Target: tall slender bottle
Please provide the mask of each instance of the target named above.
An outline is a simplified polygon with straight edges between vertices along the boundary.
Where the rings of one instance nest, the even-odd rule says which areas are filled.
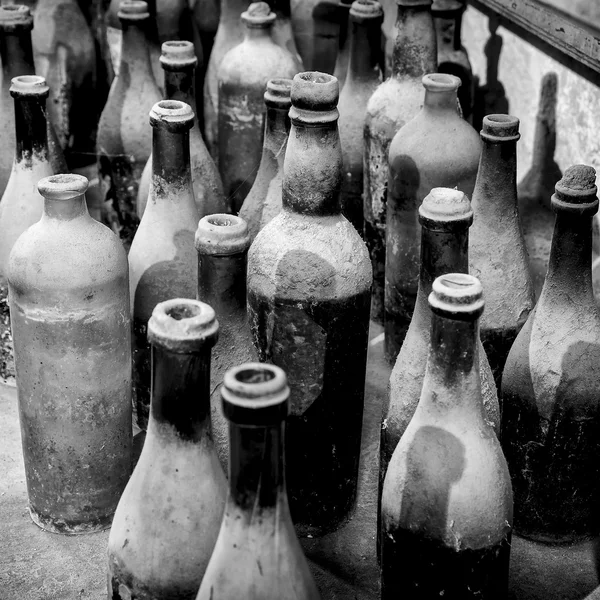
[[[154,309],[148,324],[148,337],[152,347],[152,401],[147,433],[141,455],[116,509],[108,544],[108,595],[111,600],[129,600],[134,598],[194,600],[216,542],[226,498],[226,480],[212,441],[210,411],[210,372],[211,350],[218,338],[219,326],[212,307],[195,300],[178,298],[159,303]]]
[[[569,542],[597,536],[600,530],[597,508],[600,498],[600,442],[597,433],[600,422],[600,316],[594,302],[591,280],[592,218],[599,211],[594,168],[578,165],[566,170],[552,197],[552,206],[556,216],[548,273],[538,302],[513,344],[507,359],[502,380],[503,409],[502,422],[503,443],[515,488],[515,529],[520,535],[542,541]]]
[[[274,218],[282,209],[282,199],[283,168],[290,126],[288,113],[291,106],[291,79],[271,79],[267,84],[267,89],[264,95],[266,111],[262,157],[256,179],[241,208],[239,214],[247,223],[250,237],[253,241],[260,229]]]
[[[338,80],[341,91],[344,87],[349,65],[351,49],[352,30],[350,26],[350,11],[353,0],[340,0],[338,7],[339,19],[338,50],[333,74]]]
[[[449,74],[428,74],[421,79],[425,90],[423,109],[395,135],[389,149],[389,181],[387,189],[387,198],[384,313],[386,358],[392,363],[398,354],[410,322],[418,287],[420,229],[418,221],[418,208],[426,195],[435,187],[457,188],[471,198],[475,184],[481,151],[481,141],[476,131],[457,113],[457,92],[461,80]]]
[[[136,207],[138,187],[142,172],[151,152],[151,134],[147,125],[146,116],[153,105],[162,98],[153,76],[147,42],[147,32],[149,17],[148,4],[141,0],[122,0],[118,14],[122,25],[121,58],[118,74],[113,81],[107,102],[102,113],[98,127],[97,148],[99,177],[102,181],[106,198],[104,220],[123,240],[129,248],[139,222]]]
[[[222,465],[227,466],[228,454],[228,426],[222,411],[220,390],[224,375],[231,368],[242,363],[255,361],[257,357],[252,341],[248,320],[246,302],[247,256],[251,241],[247,225],[241,217],[224,214],[214,214],[200,219],[195,236],[195,246],[198,253],[198,299],[208,303],[216,312],[220,327],[219,340],[213,354],[210,389],[211,393],[211,407],[213,434],[218,455]]]
[[[127,258],[119,238],[89,215],[84,196],[88,186],[87,178],[77,175],[57,175],[42,179],[37,186],[44,198],[43,217],[19,238],[11,251],[8,274],[23,451],[31,517],[43,529],[56,533],[79,534],[108,528],[131,471],[132,452],[131,395],[131,332]]]
[[[152,179],[147,207],[132,244],[129,254],[131,297],[133,321],[133,357],[134,367],[133,390],[134,408],[140,428],[146,429],[150,398],[150,348],[147,339],[147,323],[156,304],[171,297],[196,298],[197,257],[194,247],[194,236],[199,218],[194,198],[191,178],[189,132],[193,124],[194,114],[190,106],[180,101],[169,100],[156,103],[150,113],[153,144]]]
[[[382,497],[382,600],[389,600],[401,597],[431,600],[441,598],[499,600],[506,597],[508,590],[508,575],[513,508],[511,482],[505,458],[496,435],[484,416],[479,369],[478,318],[483,310],[482,286],[476,278],[463,273],[452,273],[436,278],[428,300],[433,314],[431,326],[431,345],[421,396],[414,415],[394,452],[386,474]]]
[[[197,208],[200,216],[225,211],[226,207],[222,184],[218,170],[203,141],[198,122],[198,112],[195,99],[194,73],[198,62],[194,52],[194,45],[188,41],[167,41],[162,44],[162,51],[160,62],[164,72],[165,99],[182,101],[190,105],[195,114],[194,125],[190,132],[190,145],[192,181]],[[152,154],[147,162],[141,177],[137,199],[137,217],[142,218],[148,199],[152,174]]]
[[[272,38],[272,30],[276,17],[266,2],[254,2],[241,16],[246,28],[244,41],[229,51],[222,60],[218,75],[219,89],[218,128],[219,168],[231,212],[238,213],[256,177],[260,162],[265,109],[264,94],[268,81],[274,77],[292,78],[296,73],[302,70],[301,65],[294,55],[277,45]]]
[[[388,171],[388,152],[393,137],[401,127],[416,115],[423,105],[422,76],[437,71],[437,59],[436,36],[431,13],[431,0],[397,0],[397,16],[392,66],[389,78],[378,87],[368,102],[364,132],[365,140],[364,163],[364,198],[365,239],[370,252],[374,276],[373,285],[372,319],[383,324],[385,271],[385,236]]]
[[[364,129],[367,103],[381,81],[381,26],[383,19],[383,11],[380,3],[376,0],[356,0],[351,6],[349,14],[351,31],[350,54],[346,82],[340,94],[338,106],[340,114],[339,127],[343,158],[343,176],[341,192],[342,211],[362,236],[364,228],[363,203],[363,175]]]
[[[472,273],[480,279],[486,291],[487,310],[481,320],[481,337],[493,371],[496,382],[499,388],[506,357],[519,331],[523,326],[535,304],[534,292],[528,257],[519,219],[516,183],[516,144],[519,138],[519,119],[508,115],[489,115],[484,117],[481,135],[483,146],[477,180],[472,199],[474,222],[470,237],[470,268]]]
[[[341,214],[339,202],[342,158],[337,123],[338,84],[334,77],[318,72],[296,74],[292,84],[290,117],[292,125],[285,158],[282,212],[260,231],[250,249],[248,261],[248,301],[250,322],[260,360],[284,367],[289,374],[293,400],[288,425],[289,447],[287,466],[288,489],[293,520],[301,534],[318,535],[337,528],[348,518],[354,505],[361,434],[369,320],[371,272],[366,246],[352,225]]]
[[[240,598],[251,600],[319,600],[320,596],[296,535],[290,514],[286,490],[284,434],[286,417],[289,410],[288,400],[290,393],[284,371],[276,366],[256,363],[245,363],[226,372],[222,392],[223,411],[229,422],[230,449],[229,492],[219,535],[196,600],[234,600]]]

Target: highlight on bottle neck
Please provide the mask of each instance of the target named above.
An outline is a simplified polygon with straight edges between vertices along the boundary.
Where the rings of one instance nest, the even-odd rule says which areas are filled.
[[[339,117],[337,106],[339,95],[339,83],[336,77],[325,73],[313,71],[300,73],[294,76],[291,89],[291,101],[292,105],[289,115],[292,123],[313,126],[335,122]]]
[[[176,71],[188,69],[195,69],[198,62],[193,43],[185,40],[175,40],[164,42],[161,47],[161,51],[160,62],[163,69],[169,71]]]
[[[462,83],[459,77],[453,75],[442,73],[431,73],[422,76],[422,84],[425,89],[425,94],[424,105],[428,107],[448,107],[455,108],[457,101],[457,93],[458,89]]]
[[[476,277],[463,273],[449,273],[436,278],[433,283],[432,290],[428,300],[432,311],[437,315],[449,319],[461,321],[473,321],[480,317],[484,308],[483,291],[481,283]]]
[[[473,223],[473,212],[470,201],[464,193],[456,189],[440,187],[432,189],[430,193],[426,196],[419,208],[419,220],[422,226],[434,231],[447,232],[454,231],[457,229],[466,229]]]
[[[21,75],[23,76],[14,77],[11,81],[10,93],[13,98],[26,98],[35,99],[37,98],[45,100],[49,94],[49,88],[44,77],[32,75]]]
[[[598,212],[598,206],[597,187],[595,183],[596,179],[596,172],[593,167],[584,165],[575,165],[566,169],[561,180],[556,183],[555,188],[555,193],[551,199],[553,210],[558,213],[564,212],[584,216],[591,216]]]
[[[248,10],[242,13],[241,16],[242,21],[248,29],[270,29],[274,24],[277,17],[275,13],[271,11],[269,4],[265,2],[254,2],[249,5]]]
[[[188,131],[193,126],[194,120],[194,112],[189,104],[175,100],[164,100],[155,104],[149,113],[151,126],[155,128],[164,129],[170,132],[177,133]]]
[[[500,114],[491,114],[483,117],[482,128],[480,135],[483,141],[492,143],[515,142],[520,139],[519,128],[520,122],[518,118],[510,115]]]
[[[161,347],[171,352],[182,354],[199,353],[214,346],[218,338],[219,326],[214,310],[209,305],[197,300],[182,298],[177,298],[162,302],[156,305],[148,323],[148,340],[152,345]]]
[[[267,107],[282,110],[289,110],[291,106],[291,97],[292,79],[276,78],[268,81],[266,91],[264,95],[264,100]]]
[[[137,23],[149,19],[150,16],[147,2],[140,0],[122,0],[119,6],[118,16],[121,21],[127,23]]]
[[[229,214],[213,214],[203,217],[199,222],[195,237],[195,246],[198,253],[202,255],[224,256],[241,253],[247,251],[251,242],[246,221],[241,217]]]
[[[379,1],[375,0],[354,0],[350,8],[349,15],[354,22],[360,23],[377,19],[383,19],[384,14],[383,9]]]
[[[29,7],[21,4],[8,4],[0,7],[0,28],[3,32],[8,33],[20,30],[29,30],[33,29],[33,17]]]
[[[224,414],[229,421],[238,425],[273,427],[281,423],[287,416],[289,409],[289,397],[290,393],[285,372],[280,368],[274,365],[263,363],[248,363],[229,369],[225,375],[221,391]]]

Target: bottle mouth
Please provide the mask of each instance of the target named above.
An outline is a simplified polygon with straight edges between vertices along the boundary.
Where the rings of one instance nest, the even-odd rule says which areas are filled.
[[[383,9],[379,1],[375,0],[355,0],[351,5],[349,15],[356,20],[380,18],[384,17]]]
[[[241,14],[241,19],[246,26],[250,28],[264,28],[271,27],[277,18],[275,13],[271,11],[269,4],[265,2],[254,2],[249,5],[248,9]]]
[[[173,130],[186,129],[190,129],[193,125],[194,117],[194,113],[190,105],[184,102],[175,100],[162,100],[155,104],[152,108],[149,114],[151,126],[157,127],[163,124],[168,128]]]
[[[506,141],[516,141],[520,139],[519,128],[520,122],[518,118],[514,116],[503,114],[490,114],[483,118],[481,137],[487,141],[495,141],[499,142]]]
[[[138,21],[150,18],[150,16],[147,2],[140,0],[122,0],[119,5],[118,16],[119,19],[130,21]]]
[[[227,214],[211,214],[200,219],[195,236],[195,247],[199,254],[208,255],[231,255],[247,251],[251,242],[246,221],[238,216]]]
[[[267,82],[267,88],[264,97],[265,103],[285,109],[289,109],[291,105],[291,97],[292,79],[277,78],[276,79],[272,79]]]
[[[185,40],[174,40],[164,42],[161,47],[161,51],[160,62],[163,67],[195,67],[198,61],[195,52],[193,43]]]
[[[33,17],[29,7],[21,4],[0,6],[0,26],[8,30],[13,27],[24,27],[33,28]]]
[[[470,201],[464,193],[456,189],[438,187],[431,190],[429,194],[425,197],[419,209],[419,219],[422,225],[430,229],[444,231],[453,229],[458,225],[463,227],[467,227],[471,225],[473,220],[473,212]]]
[[[12,78],[10,90],[11,95],[28,96],[42,96],[46,97],[49,93],[49,88],[44,77],[33,75],[23,75]]]
[[[206,304],[197,300],[182,298],[177,298],[158,303],[154,309],[148,323],[148,341],[154,345],[160,346],[170,351],[178,353],[195,353],[212,346],[216,343],[218,337],[219,325],[213,308]]]
[[[437,73],[430,73],[432,74],[427,74],[422,77],[422,84],[427,91],[436,93],[453,92],[457,91],[462,83],[460,78],[451,74]]]
[[[88,179],[82,175],[74,174],[56,174],[58,175],[49,176],[42,179],[37,184],[39,193],[45,198],[50,200],[59,201],[70,200],[84,195],[88,188],[89,184]]]
[[[596,172],[593,167],[584,165],[575,165],[566,169],[562,178],[555,184],[555,193],[551,199],[552,206],[555,212],[570,212],[584,216],[589,216],[595,214],[598,210],[598,204],[596,180]]]
[[[436,278],[433,283],[431,293],[428,299],[431,308],[433,312],[444,317],[457,320],[474,320],[482,314],[484,308],[483,289],[479,280],[474,276],[464,273],[449,273]]]
[[[337,108],[339,96],[339,83],[336,77],[328,74],[316,71],[309,71],[296,74],[292,80],[291,95],[292,108],[290,110],[290,119],[309,123],[313,122],[317,123],[336,120],[339,115]]]

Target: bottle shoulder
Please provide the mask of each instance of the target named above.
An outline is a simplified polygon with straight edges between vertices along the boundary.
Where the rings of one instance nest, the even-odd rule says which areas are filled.
[[[390,123],[394,123],[396,130],[414,117],[423,106],[424,91],[420,78],[402,78],[390,77],[379,86],[371,96],[367,105],[366,120],[366,126],[373,130],[385,126]]]

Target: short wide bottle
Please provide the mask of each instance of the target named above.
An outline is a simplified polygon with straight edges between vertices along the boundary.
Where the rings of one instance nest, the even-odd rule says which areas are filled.
[[[100,530],[109,527],[120,496],[131,471],[131,373],[130,318],[127,258],[119,238],[88,214],[84,195],[89,183],[80,175],[56,175],[41,180],[38,187],[45,200],[43,217],[17,240],[10,255],[8,275],[23,450],[31,516],[35,523],[47,531],[72,534]]]

